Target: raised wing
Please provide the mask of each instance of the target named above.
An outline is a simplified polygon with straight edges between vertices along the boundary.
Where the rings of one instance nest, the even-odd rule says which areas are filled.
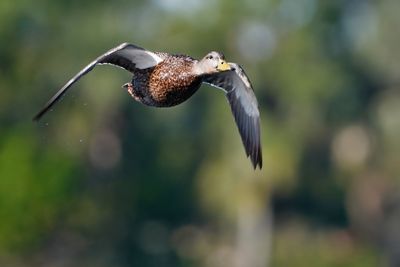
[[[231,70],[208,75],[204,77],[203,81],[213,86],[220,88],[224,90],[229,103],[245,148],[246,154],[251,160],[254,168],[258,167],[262,169],[262,157],[260,135],[260,115],[257,100],[254,94],[250,81],[242,68],[237,64],[233,63],[229,63]]]
[[[83,76],[92,70],[96,65],[101,64],[109,64],[117,66],[125,69],[130,72],[134,73],[135,69],[144,69],[148,68],[153,67],[162,61],[163,59],[154,53],[132,44],[124,43],[106,52],[84,68],[65,84],[46,104],[41,111],[37,113],[33,119],[37,121],[64,95],[69,88]]]

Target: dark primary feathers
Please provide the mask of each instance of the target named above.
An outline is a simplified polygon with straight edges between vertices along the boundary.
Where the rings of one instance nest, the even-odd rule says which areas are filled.
[[[167,107],[176,105],[185,101],[196,92],[202,82],[223,89],[229,103],[244,145],[246,154],[251,160],[254,168],[262,168],[262,159],[260,135],[260,115],[257,101],[250,82],[244,71],[238,64],[226,62],[222,54],[212,51],[200,60],[197,60],[185,55],[171,55],[166,53],[152,52],[131,44],[124,43],[103,54],[84,68],[71,79],[49,100],[41,111],[33,118],[38,121],[66,92],[73,84],[99,64],[109,64],[117,66],[129,71],[133,74],[132,82],[123,86],[135,100],[149,106],[158,107]]]
[[[252,88],[252,86],[243,69],[237,64],[233,63],[229,63],[232,69],[231,71],[227,71],[214,74],[205,77],[204,81],[212,85],[220,88],[224,90],[229,103],[242,139],[246,151],[246,155],[250,157],[255,169],[258,165],[261,170],[262,166],[262,158],[260,136],[260,116],[258,108],[258,104]]]
[[[145,69],[153,67],[162,60],[155,54],[140,47],[128,43],[124,43],[108,51],[89,64],[84,68],[64,85],[46,104],[42,110],[35,115],[34,120],[36,121],[40,119],[46,112],[50,110],[55,103],[64,95],[69,88],[83,76],[92,70],[96,65],[101,64],[111,64],[116,66],[121,67],[133,73],[137,69]]]

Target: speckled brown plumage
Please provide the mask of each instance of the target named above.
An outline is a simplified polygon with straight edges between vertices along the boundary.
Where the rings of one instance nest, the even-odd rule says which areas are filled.
[[[188,56],[182,55],[167,55],[162,52],[163,61],[157,65],[155,67],[143,70],[137,70],[134,74],[132,81],[132,88],[135,100],[138,100],[144,104],[151,106],[162,107],[168,107],[180,104],[186,100],[195,93],[201,84],[201,79],[192,73],[193,65],[198,61]]]

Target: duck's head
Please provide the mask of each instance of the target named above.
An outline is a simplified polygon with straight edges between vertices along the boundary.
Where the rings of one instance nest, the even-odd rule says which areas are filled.
[[[196,68],[198,73],[203,73],[210,74],[218,72],[230,70],[231,68],[229,64],[225,61],[224,55],[218,52],[214,51],[210,52],[198,62]]]

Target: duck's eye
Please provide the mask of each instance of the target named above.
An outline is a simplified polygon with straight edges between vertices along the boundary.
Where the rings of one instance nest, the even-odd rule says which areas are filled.
[[[207,56],[207,59],[213,59],[213,57],[214,56],[211,55]]]

